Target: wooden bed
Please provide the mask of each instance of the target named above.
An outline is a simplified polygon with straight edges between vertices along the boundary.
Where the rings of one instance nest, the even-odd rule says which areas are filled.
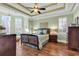
[[[48,42],[49,39],[49,32],[50,32],[48,28],[40,28],[40,29],[38,29],[37,31],[40,31],[41,33],[37,33],[37,34],[21,34],[21,45],[22,43],[25,43],[36,46],[38,49],[42,49],[43,46]],[[46,30],[46,33],[43,33],[43,30]],[[42,32],[41,31],[42,31]]]

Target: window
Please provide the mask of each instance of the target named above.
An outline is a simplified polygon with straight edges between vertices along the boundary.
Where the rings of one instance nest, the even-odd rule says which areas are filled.
[[[67,17],[63,17],[59,18],[59,31],[62,32],[67,32]]]
[[[2,24],[4,28],[5,26],[5,32],[6,34],[10,34],[10,23],[11,17],[9,16],[2,16]]]
[[[18,17],[16,17],[15,20],[15,31],[17,35],[21,34],[22,32],[22,18]]]

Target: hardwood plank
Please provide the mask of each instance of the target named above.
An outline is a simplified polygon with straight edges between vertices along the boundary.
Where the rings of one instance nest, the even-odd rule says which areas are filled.
[[[79,52],[77,51],[68,50],[68,48],[66,44],[60,43],[56,43],[50,42],[45,45],[41,50],[38,50],[34,48],[29,47],[25,45],[21,45],[21,43],[19,42],[17,43],[16,54],[18,56],[79,56]]]

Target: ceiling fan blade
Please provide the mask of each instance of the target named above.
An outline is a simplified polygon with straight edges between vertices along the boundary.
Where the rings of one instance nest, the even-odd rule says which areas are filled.
[[[35,3],[36,6],[38,3]]]
[[[46,10],[46,8],[39,8],[39,10]]]
[[[42,12],[38,11],[39,14],[42,14],[40,13]]]
[[[30,9],[34,9],[31,7],[26,7],[26,8]]]
[[[31,11],[31,13],[35,12],[33,11],[35,10]]]

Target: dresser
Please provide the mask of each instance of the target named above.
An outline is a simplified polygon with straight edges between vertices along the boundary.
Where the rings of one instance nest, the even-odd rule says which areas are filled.
[[[75,27],[68,27],[68,49],[77,50],[79,51],[79,27],[73,26]]]
[[[16,54],[16,34],[10,34],[6,35],[7,34],[3,35],[0,35],[0,56],[15,56]]]

